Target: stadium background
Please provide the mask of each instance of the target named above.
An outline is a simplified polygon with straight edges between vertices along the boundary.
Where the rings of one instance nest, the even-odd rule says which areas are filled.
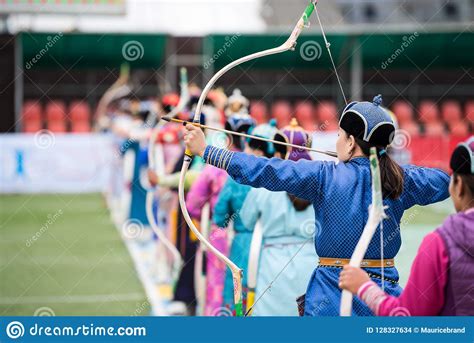
[[[95,110],[103,94],[119,76],[121,64],[129,64],[133,96],[139,99],[153,98],[178,89],[180,67],[187,67],[190,81],[203,86],[218,69],[241,56],[281,44],[307,1],[263,1],[255,0],[211,1],[21,1],[0,0],[0,104],[1,190],[0,211],[0,315],[62,315],[111,314],[134,315],[157,314],[137,261],[126,240],[117,230],[105,197],[113,170],[113,153],[102,135],[94,132]],[[448,156],[455,144],[473,132],[474,117],[473,72],[474,58],[473,41],[474,2],[469,0],[447,1],[339,1],[320,1],[322,19],[345,90],[351,100],[370,99],[377,93],[383,93],[385,106],[394,112],[400,127],[392,153],[401,161],[447,169]],[[318,26],[313,24],[301,37],[295,52],[265,58],[241,66],[225,75],[218,83],[229,95],[236,86],[251,100],[250,113],[260,122],[276,117],[280,126],[286,125],[294,114],[306,129],[315,133],[314,145],[329,144],[343,103]],[[423,235],[438,225],[453,208],[448,202],[427,208],[413,208],[402,221],[403,245],[397,263],[405,267],[401,270],[402,284],[406,279],[412,258]]]

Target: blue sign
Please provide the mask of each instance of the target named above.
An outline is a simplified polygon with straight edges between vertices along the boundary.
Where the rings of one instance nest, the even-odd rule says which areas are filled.
[[[293,343],[308,342],[322,343],[327,342],[382,342],[386,343],[391,342],[403,343],[412,342],[448,342],[452,343],[461,342],[470,343],[474,342],[474,334],[473,329],[474,317],[369,317],[347,318],[334,317],[314,318],[240,318],[218,317],[0,317],[0,342],[153,342],[157,343],[182,342],[205,343],[242,342],[248,343],[257,342],[289,342]]]

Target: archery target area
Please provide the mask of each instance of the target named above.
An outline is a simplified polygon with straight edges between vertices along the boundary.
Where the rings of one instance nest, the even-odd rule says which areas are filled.
[[[270,1],[266,0],[204,1],[18,1],[0,0],[0,104],[3,111],[0,117],[0,316],[84,316],[289,317],[474,315],[471,308],[457,307],[426,291],[427,304],[412,308],[413,283],[421,288],[430,280],[439,293],[459,299],[466,288],[447,291],[452,275],[428,279],[458,268],[452,260],[455,255],[466,264],[466,281],[474,275],[472,243],[441,240],[446,230],[463,230],[465,237],[474,237],[473,201],[474,67],[474,3],[467,1],[428,2],[421,0],[313,1]],[[447,258],[425,261],[421,256],[435,256],[442,251]],[[382,298],[375,306],[369,292]],[[390,309],[393,300],[401,310]],[[422,273],[415,279],[412,270]]]

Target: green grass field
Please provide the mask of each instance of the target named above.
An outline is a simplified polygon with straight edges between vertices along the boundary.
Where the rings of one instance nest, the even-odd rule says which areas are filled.
[[[424,207],[416,206],[405,212],[401,224],[402,246],[396,258],[396,263],[400,276],[400,284],[404,287],[408,278],[412,262],[417,252],[419,246],[426,234],[436,229],[444,220],[449,214],[454,213],[454,208],[449,198],[444,202]]]
[[[42,315],[52,311],[56,315],[149,315],[149,305],[127,250],[118,232],[111,221],[103,200],[100,194],[72,195],[62,195],[1,195],[0,200],[0,315],[32,315],[38,310]]]
[[[101,195],[97,194],[81,195],[2,195],[0,199],[0,315],[32,315],[39,309],[46,314],[51,311],[58,315],[148,315],[150,310],[142,287],[138,279],[130,257],[117,230],[112,223]],[[452,210],[451,202],[447,201],[443,203],[427,207],[415,207],[405,213],[402,223],[402,247],[396,261],[400,274],[402,287],[406,282],[412,262],[422,238],[429,232],[436,228]]]

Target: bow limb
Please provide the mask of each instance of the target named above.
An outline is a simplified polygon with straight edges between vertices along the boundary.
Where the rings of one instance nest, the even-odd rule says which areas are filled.
[[[234,299],[236,307],[236,316],[242,316],[242,270],[210,243],[201,233],[194,224],[187,210],[185,201],[184,190],[184,185],[186,172],[192,160],[190,156],[186,154],[183,164],[183,168],[181,172],[179,184],[179,201],[183,216],[189,227],[203,245],[210,251],[217,256],[217,258],[224,262],[231,270],[234,282]]]
[[[181,93],[179,102],[175,108],[165,116],[173,118],[178,114],[183,111],[190,98],[188,84],[187,72],[186,68],[180,68],[180,91]],[[155,169],[160,168],[158,171],[158,175],[161,175],[165,173],[163,166],[165,165],[163,160],[157,165],[155,159],[154,148],[157,144],[156,143],[161,127],[165,124],[158,120],[156,126],[152,128],[148,146],[148,155],[149,165],[152,170],[157,170]],[[158,146],[162,146],[159,143]]]
[[[281,53],[291,50],[293,50],[296,45],[297,40],[303,29],[308,26],[308,19],[314,10],[316,2],[310,2],[302,16],[293,30],[289,38],[283,44],[278,47],[269,49],[251,54],[238,59],[232,62],[218,71],[210,80],[205,87],[201,95],[196,108],[194,119],[195,122],[199,122],[203,105],[209,92],[220,77],[230,70],[239,65],[248,61],[263,57]]]
[[[376,148],[371,148],[370,161],[372,180],[372,203],[369,209],[369,217],[361,236],[351,257],[349,265],[356,267],[360,267],[362,261],[367,251],[369,245],[379,225],[386,217],[384,209],[379,162],[378,160]],[[352,303],[353,297],[352,293],[343,289],[341,298],[340,313],[341,316],[351,316],[352,310]]]
[[[124,96],[130,93],[131,91],[130,87],[127,85],[130,75],[130,69],[128,64],[122,64],[120,69],[120,73],[119,77],[103,95],[99,101],[95,114],[96,120],[100,130],[100,126],[103,122],[106,117],[106,111],[109,104],[115,99],[119,97]]]
[[[249,258],[248,262],[247,283],[248,287],[247,306],[247,311],[246,316],[250,316],[252,314],[252,310],[255,303],[255,294],[257,282],[258,270],[261,247],[263,239],[263,231],[262,226],[260,220],[258,220],[255,225],[252,237],[250,248]]]
[[[206,247],[200,244],[197,249],[195,260],[195,269],[194,273],[195,287],[197,303],[197,309],[196,313],[201,316],[205,314],[206,288],[206,275],[204,265],[204,255],[206,251]],[[201,216],[201,223],[200,221],[201,232],[206,240],[209,234],[210,224],[210,203],[208,202],[202,207]]]
[[[160,243],[164,245],[170,252],[173,258],[172,273],[171,277],[173,281],[173,284],[175,284],[180,272],[183,262],[181,255],[175,246],[166,236],[163,230],[159,228],[155,219],[153,211],[153,204],[154,196],[153,192],[148,192],[146,196],[146,214],[151,227],[154,232],[157,236]]]
[[[148,190],[146,197],[146,215],[152,229],[157,236],[159,240],[168,250],[170,252],[173,259],[172,270],[172,276],[173,284],[175,284],[179,276],[179,274],[183,265],[183,260],[180,253],[174,244],[171,242],[162,229],[159,228],[154,215],[153,209],[154,191],[153,188]],[[151,131],[151,134],[148,145],[148,153],[149,167],[160,176],[165,175],[163,148],[162,144],[156,142],[162,125],[159,120],[157,124]],[[180,87],[181,94],[179,103],[167,116],[174,117],[184,109],[189,100],[189,96],[187,76],[187,72],[185,68],[181,68],[180,73]],[[156,149],[158,149],[159,154],[156,153]],[[158,156],[159,161],[155,160]]]
[[[243,57],[232,62],[217,72],[210,80],[205,87],[199,99],[195,112],[193,121],[198,124],[201,118],[202,108],[207,95],[218,79],[228,71],[237,66],[248,61],[262,57],[276,54],[288,51],[294,49],[297,39],[305,27],[309,24],[308,20],[314,10],[317,2],[313,0],[309,3],[287,41],[278,47],[251,54]],[[242,316],[242,270],[216,248],[201,234],[192,221],[186,207],[184,188],[185,176],[192,161],[193,156],[190,151],[186,150],[180,177],[179,188],[179,200],[181,209],[184,217],[189,227],[201,242],[205,246],[229,267],[232,273],[234,286],[234,299],[236,316]]]

